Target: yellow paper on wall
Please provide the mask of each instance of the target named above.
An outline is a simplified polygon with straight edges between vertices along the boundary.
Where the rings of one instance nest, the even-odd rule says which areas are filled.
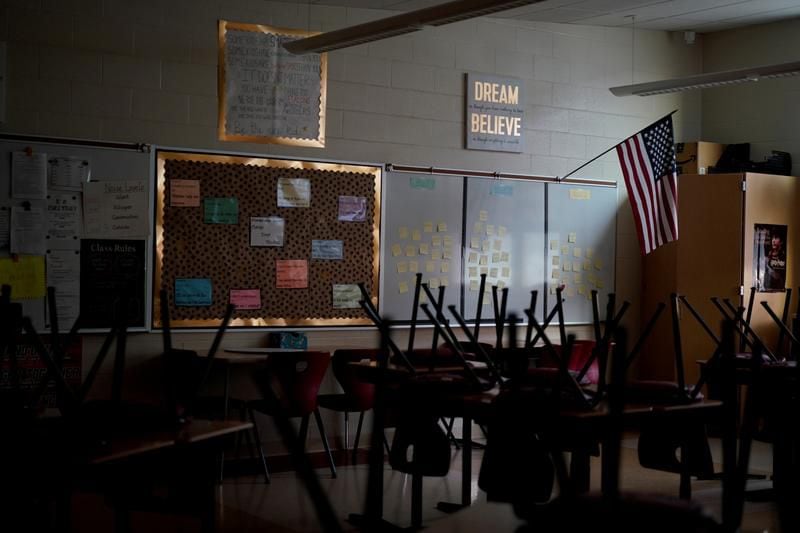
[[[427,261],[426,264],[426,272],[431,273],[435,271],[435,267],[436,265],[434,261]]]
[[[473,278],[478,276],[478,267],[469,267],[469,277]]]
[[[560,256],[553,256],[552,259],[552,265],[555,266],[559,266],[560,264]]]
[[[418,230],[413,230],[412,235],[412,240],[416,241],[420,241],[421,239],[421,232]]]
[[[488,240],[484,240],[482,243],[481,249],[483,252],[487,252],[489,251],[491,246],[491,242]]]
[[[487,274],[488,276],[488,267],[484,266],[480,267],[479,268],[479,273],[482,274]]]
[[[441,242],[442,242],[441,236],[437,235],[433,235],[432,238],[432,245],[435,247],[441,246]]]
[[[501,262],[501,254],[498,252],[496,252],[492,254],[492,261],[493,263],[497,263]]]
[[[473,228],[473,233],[482,233],[483,231],[483,224],[480,222],[475,222]]]
[[[471,243],[470,247],[473,249],[479,249],[480,247],[480,242],[479,238],[474,237],[471,239]]]
[[[431,253],[431,258],[434,260],[438,260],[442,259],[442,251],[439,249],[433,249]]]
[[[562,262],[562,267],[563,271],[571,271],[572,267],[571,266],[571,262],[567,260],[566,260]]]
[[[427,243],[423,243],[419,245],[419,251],[420,255],[428,255],[429,253],[429,246]]]
[[[482,265],[487,265],[488,263],[488,256],[486,255],[481,255],[480,258],[479,264]]]
[[[597,270],[601,270],[603,266],[603,261],[600,259],[596,259],[595,262],[595,267]]]
[[[488,211],[484,210],[481,210],[479,213],[479,220],[483,222],[487,221],[488,219]]]
[[[406,262],[402,261],[397,263],[397,272],[400,273],[406,273],[408,270],[408,265]]]
[[[469,287],[470,291],[478,291],[479,289],[479,281],[477,280],[472,280],[470,281],[470,285]]]
[[[409,288],[408,287],[408,283],[404,281],[400,281],[399,284],[398,289],[400,294],[404,294],[408,292]]]
[[[561,248],[561,254],[564,255],[568,255],[569,253],[569,245],[562,245]]]
[[[575,243],[577,239],[577,234],[573,232],[568,234],[568,242],[571,243]]]
[[[498,250],[498,251],[502,249],[502,240],[500,239],[495,239],[494,242],[494,250]]]
[[[580,262],[577,261],[573,263],[573,269],[572,267],[573,272],[580,272],[581,270],[581,266]]]
[[[402,249],[401,245],[397,244],[393,244],[391,248],[392,254],[394,257],[398,256],[402,254]]]
[[[585,257],[591,259],[593,256],[594,251],[593,248],[587,248],[586,250]]]
[[[510,268],[508,267],[503,267],[502,270],[502,276],[506,278],[510,277]]]
[[[478,261],[478,256],[477,252],[471,252],[470,251],[468,260],[470,263],[474,263]]]
[[[431,221],[425,221],[424,224],[424,232],[427,233],[432,233],[433,231],[433,222]]]
[[[438,228],[438,232],[447,232],[447,224],[444,222],[439,222],[437,228]]]
[[[46,295],[45,276],[45,264],[43,256],[18,256],[17,260],[9,258],[0,258],[0,284],[11,285],[11,295],[13,300],[42,298]]]
[[[495,231],[494,225],[486,225],[486,235],[489,236],[494,235],[494,229]]]
[[[441,263],[441,272],[444,273],[448,273],[450,270],[449,266],[449,262],[445,261]]]
[[[490,271],[489,276],[493,278],[497,278],[498,276],[498,268],[494,267],[496,268],[491,268]]]
[[[578,258],[582,256],[582,249],[578,247],[575,247],[573,250],[573,256]]]
[[[416,273],[418,270],[418,261],[414,260],[415,261],[409,261],[408,266],[409,264],[409,272]]]
[[[408,228],[403,226],[398,229],[399,234],[399,238],[403,240],[408,238],[409,234],[409,232]]]
[[[439,287],[439,279],[437,278],[431,278],[428,283],[430,289],[438,289]]]
[[[501,262],[508,262],[509,260],[509,252],[504,252],[506,251],[502,252],[501,253]]]
[[[452,236],[448,235],[443,236],[443,240],[445,247],[451,247],[453,243],[453,240]]]
[[[411,245],[407,245],[405,249],[405,253],[407,257],[412,257],[416,256],[416,247],[415,247]]]
[[[440,285],[446,287],[449,285],[449,281],[448,277],[444,276],[440,278]]]
[[[557,240],[550,240],[550,250],[558,250],[559,248],[559,241]]]

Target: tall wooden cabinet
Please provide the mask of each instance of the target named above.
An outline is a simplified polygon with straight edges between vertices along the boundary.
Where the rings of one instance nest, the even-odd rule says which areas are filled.
[[[786,260],[786,286],[794,289],[791,313],[795,312],[800,280],[800,178],[750,173],[737,174],[679,175],[679,239],[657,249],[643,259],[642,327],[661,300],[668,306],[641,353],[638,367],[640,378],[675,379],[674,350],[669,301],[672,291],[684,295],[715,332],[719,332],[721,314],[710,301],[710,297],[730,298],[734,305],[744,305],[753,282],[754,230],[756,224],[787,225]],[[696,361],[708,359],[714,351],[714,344],[686,309],[681,309],[680,319],[687,383],[697,381],[699,371]],[[778,330],[760,303],[765,300],[778,315],[783,311],[785,292],[757,292],[751,324],[770,349],[774,349],[778,339]]]

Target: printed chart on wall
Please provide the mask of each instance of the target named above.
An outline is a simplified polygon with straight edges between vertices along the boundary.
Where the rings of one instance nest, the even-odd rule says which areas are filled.
[[[307,31],[219,21],[219,114],[218,135],[221,140],[230,141],[273,143],[302,146],[325,147],[325,125],[327,54],[291,54],[283,46],[286,42],[314,34]]]
[[[177,327],[206,327],[218,324],[229,303],[235,306],[233,326],[272,326],[295,325],[322,326],[371,324],[361,308],[359,284],[363,283],[377,306],[381,167],[159,151],[157,155],[156,262],[154,290],[164,289],[168,292],[171,323]],[[155,327],[161,326],[157,313],[153,313]],[[154,310],[159,308],[160,297],[154,296]]]
[[[417,273],[422,273],[422,283],[427,283],[435,295],[444,286],[445,305],[460,305],[463,178],[402,173],[387,173],[385,185],[385,208],[384,245],[382,269],[382,300],[381,310],[384,316],[400,321],[411,320]]]
[[[466,289],[464,301],[464,313],[468,319],[476,318],[481,273],[487,275],[481,318],[494,320],[492,287],[497,286],[499,303],[503,288],[508,288],[506,311],[526,320],[523,310],[530,308],[531,290],[538,290],[536,315],[540,318],[544,297],[544,271],[541,259],[544,248],[545,218],[544,213],[545,185],[541,183],[513,180],[469,178],[467,182],[467,208],[465,214],[465,224],[466,228],[464,285]]]
[[[548,306],[552,307],[555,303],[556,287],[563,286],[565,321],[569,323],[588,323],[592,321],[591,290],[597,290],[599,306],[602,313],[609,293],[614,291],[614,273],[617,190],[611,187],[588,186],[581,184],[547,184],[548,235],[547,252]]]

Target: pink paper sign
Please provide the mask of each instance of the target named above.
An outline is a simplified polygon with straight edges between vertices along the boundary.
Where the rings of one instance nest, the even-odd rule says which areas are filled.
[[[308,271],[307,260],[276,260],[276,288],[281,289],[285,289],[308,288]]]
[[[200,207],[200,180],[192,180],[172,179],[170,182],[170,205],[173,207]]]
[[[230,303],[234,305],[236,309],[262,309],[261,300],[260,289],[230,289]]]

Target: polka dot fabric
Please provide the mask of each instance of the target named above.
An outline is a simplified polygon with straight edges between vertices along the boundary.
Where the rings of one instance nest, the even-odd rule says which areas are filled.
[[[165,167],[163,230],[162,283],[172,295],[176,278],[210,278],[212,282],[212,305],[207,307],[177,307],[171,303],[170,316],[174,319],[221,319],[229,299],[230,289],[260,289],[262,308],[257,310],[236,310],[233,318],[275,320],[337,319],[366,318],[361,309],[334,309],[332,305],[332,284],[364,284],[373,292],[373,234],[375,178],[372,174],[312,169],[282,168],[241,164],[178,160],[166,160]],[[284,247],[250,247],[250,217],[280,217],[285,220]],[[277,184],[280,177],[309,179],[311,187],[311,208],[277,207]],[[275,262],[279,259],[303,259],[308,261],[308,289],[276,289]],[[238,198],[238,224],[204,224],[203,198]],[[171,179],[200,180],[200,207],[170,207],[169,183]],[[340,195],[367,197],[366,222],[338,222],[338,205]],[[316,239],[343,241],[343,260],[311,259],[312,241]]]

